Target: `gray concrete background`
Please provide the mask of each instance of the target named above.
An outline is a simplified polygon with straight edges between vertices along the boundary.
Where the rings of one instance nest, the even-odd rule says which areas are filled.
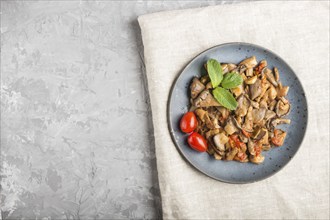
[[[159,11],[197,7],[226,3],[222,1],[147,1],[52,1],[1,1],[1,198],[1,219],[96,219],[161,218],[161,206],[154,149],[152,121],[143,62],[143,50],[139,27],[136,19],[138,15]]]

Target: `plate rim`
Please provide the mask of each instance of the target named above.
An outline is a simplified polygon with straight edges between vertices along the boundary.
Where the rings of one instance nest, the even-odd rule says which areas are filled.
[[[309,126],[308,125],[309,117],[308,102],[306,94],[303,86],[298,76],[291,66],[280,56],[276,53],[262,46],[250,43],[244,42],[226,42],[228,43],[219,44],[211,47],[199,53],[186,64],[185,66],[174,79],[169,92],[167,103],[167,121],[168,127],[172,141],[179,152],[181,156],[187,162],[195,169],[210,178],[224,183],[233,184],[248,184],[258,182],[266,179],[276,174],[280,171],[291,162],[300,149],[305,140],[306,132]],[[213,175],[207,173],[197,167],[184,153],[178,145],[174,136],[174,131],[171,125],[171,114],[170,110],[171,106],[171,99],[173,92],[175,86],[178,80],[184,71],[189,68],[190,65],[198,58],[211,50],[222,47],[229,45],[238,45],[251,46],[263,50],[267,51],[273,54],[277,57],[279,61],[285,64],[294,74],[301,86],[304,96],[306,103],[306,128],[303,132],[303,135],[301,141],[296,150],[292,155],[291,159],[290,159],[281,167],[274,172],[268,174],[260,178],[254,180],[241,182],[237,181],[230,181],[219,178]]]

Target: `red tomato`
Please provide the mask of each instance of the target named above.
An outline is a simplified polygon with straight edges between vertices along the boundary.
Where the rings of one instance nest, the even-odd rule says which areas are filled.
[[[252,134],[248,132],[243,129],[242,128],[242,133],[247,137],[249,138],[251,135]]]
[[[281,146],[282,144],[281,140],[275,136],[276,137],[271,138],[272,143],[276,146]]]
[[[244,161],[247,157],[246,153],[240,152],[236,154],[238,155],[237,156],[240,161]]]
[[[188,143],[190,146],[192,148],[197,151],[204,152],[207,150],[207,142],[204,138],[203,136],[196,132],[194,132],[190,134],[188,138]]]
[[[254,145],[255,152],[255,156],[259,156],[260,155],[262,150],[262,146],[257,142],[255,142],[255,147]]]
[[[284,141],[286,135],[283,135],[285,136],[279,134],[279,130],[277,129],[275,129],[274,133],[274,137],[271,138],[272,143],[276,146],[280,146],[283,145]]]
[[[236,134],[234,134],[229,137],[233,142],[230,143],[233,143],[234,142],[235,145],[231,145],[236,147],[239,148],[240,148],[244,147],[245,143],[241,142]]]
[[[198,123],[197,120],[196,116],[195,116],[194,112],[188,112],[182,116],[180,123],[180,127],[182,132],[187,133],[193,132],[196,128]]]

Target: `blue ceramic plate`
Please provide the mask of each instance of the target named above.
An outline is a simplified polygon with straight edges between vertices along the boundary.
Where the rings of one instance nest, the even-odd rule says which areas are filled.
[[[303,88],[295,73],[286,62],[273,52],[259,46],[246,43],[228,43],[214,47],[203,52],[190,62],[176,79],[172,87],[168,104],[168,120],[170,132],[173,140],[176,146],[183,156],[190,164],[203,173],[217,180],[230,183],[248,183],[258,181],[266,178],[276,173],[288,163],[298,150],[301,144],[306,130],[308,113],[306,100]],[[203,65],[207,60],[213,58],[222,63],[238,63],[244,59],[254,55],[258,61],[266,58],[269,68],[277,67],[279,71],[282,84],[290,87],[287,97],[291,104],[291,111],[287,118],[291,119],[291,124],[278,126],[287,132],[287,136],[284,145],[264,152],[265,159],[263,163],[258,165],[251,163],[242,163],[234,161],[228,161],[216,160],[207,153],[200,153],[193,150],[187,145],[187,135],[181,132],[179,128],[179,122],[182,115],[188,111],[189,105],[189,88],[191,81],[194,76],[200,77]]]

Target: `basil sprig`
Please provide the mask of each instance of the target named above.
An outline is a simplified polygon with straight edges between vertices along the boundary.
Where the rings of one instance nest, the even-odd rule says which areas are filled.
[[[213,90],[213,95],[218,102],[223,106],[229,109],[230,110],[235,110],[237,106],[237,102],[233,96],[228,90],[221,87],[218,87]]]
[[[207,66],[206,64],[207,71],[209,75],[211,82],[213,88],[217,87],[221,82],[223,78],[222,68],[220,64],[217,60],[213,59],[211,59],[207,61]]]
[[[223,76],[223,73],[221,65],[218,61],[214,59],[211,59],[207,61],[206,68],[211,81],[212,87],[214,88],[212,92],[215,99],[223,106],[230,110],[235,110],[237,107],[237,102],[233,95],[232,94],[228,89],[234,88],[242,84],[243,80],[240,74],[236,72],[232,72],[228,73]]]
[[[242,84],[243,80],[240,74],[236,72],[232,72],[225,74],[225,75],[221,83],[221,86],[226,89],[229,89],[234,88]]]

